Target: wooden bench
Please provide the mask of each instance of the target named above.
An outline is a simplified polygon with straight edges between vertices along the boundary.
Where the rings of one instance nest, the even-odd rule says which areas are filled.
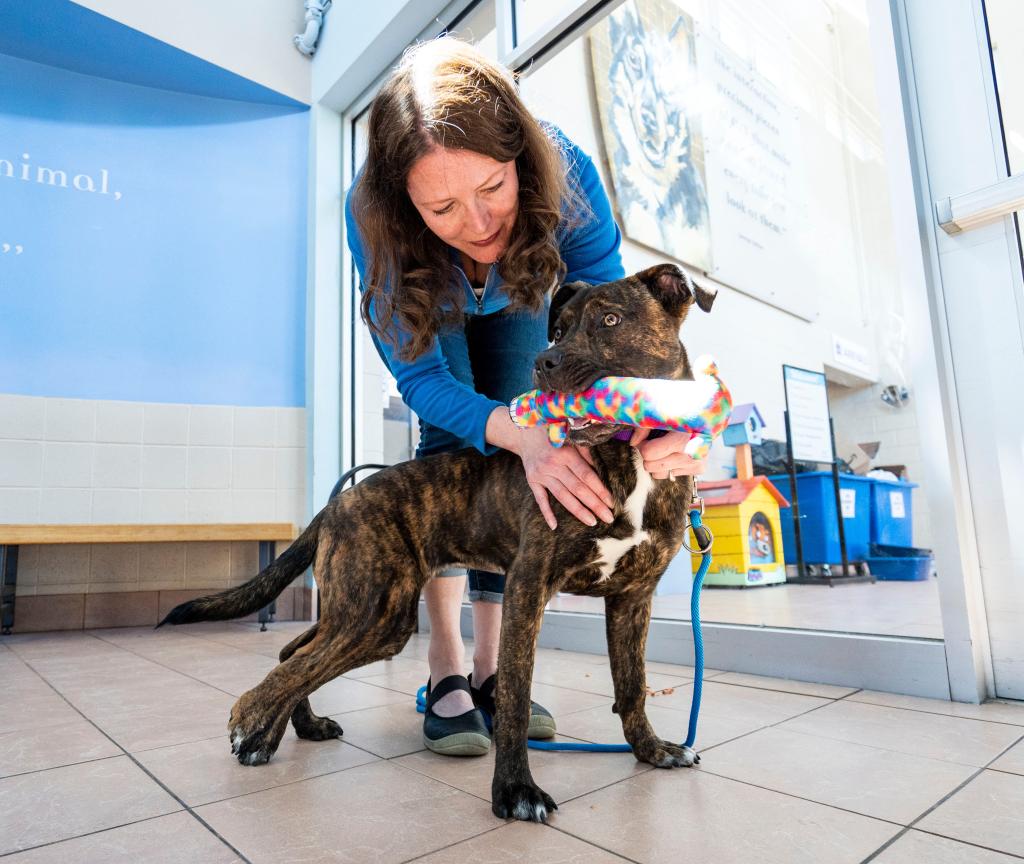
[[[0,634],[9,635],[14,622],[18,551],[19,545],[134,543],[161,543],[215,541],[255,541],[259,543],[259,569],[266,567],[276,556],[276,542],[291,541],[298,535],[292,523],[229,523],[225,524],[104,524],[34,525],[0,524],[0,604]],[[272,603],[258,613],[262,631],[276,608]]]

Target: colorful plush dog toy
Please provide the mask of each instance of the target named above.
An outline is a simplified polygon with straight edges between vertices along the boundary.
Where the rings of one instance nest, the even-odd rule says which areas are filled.
[[[547,424],[552,446],[561,447],[571,429],[579,429],[594,423],[689,432],[691,437],[684,451],[694,459],[705,459],[713,440],[726,428],[732,408],[731,395],[719,377],[716,364],[710,356],[704,354],[694,362],[695,381],[681,381],[619,377],[607,377],[599,380],[590,388],[580,393],[570,394],[532,390],[517,397],[510,403],[510,414],[515,424],[523,428]]]

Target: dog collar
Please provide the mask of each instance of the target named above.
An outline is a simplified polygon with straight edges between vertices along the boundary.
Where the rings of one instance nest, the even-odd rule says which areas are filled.
[[[632,438],[633,430],[630,428],[624,428],[617,432],[612,438],[615,440],[628,442]],[[648,440],[661,437],[667,433],[667,430],[657,429],[653,429],[648,437]]]

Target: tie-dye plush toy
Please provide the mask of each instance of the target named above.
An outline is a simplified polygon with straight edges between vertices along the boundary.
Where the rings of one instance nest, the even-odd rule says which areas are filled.
[[[731,395],[718,376],[716,362],[708,355],[702,355],[694,364],[695,381],[682,381],[620,377],[607,377],[599,380],[588,390],[575,394],[532,390],[517,397],[510,403],[510,414],[515,424],[523,428],[547,424],[552,446],[559,447],[565,442],[570,428],[580,428],[593,423],[689,432],[691,437],[684,451],[694,459],[705,459],[713,440],[726,428],[732,408]]]

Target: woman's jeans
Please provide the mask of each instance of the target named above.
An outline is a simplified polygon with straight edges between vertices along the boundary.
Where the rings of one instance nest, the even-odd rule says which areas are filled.
[[[520,394],[532,388],[532,372],[536,355],[547,348],[547,306],[536,316],[528,311],[499,312],[484,316],[464,314],[461,324],[439,334],[440,347],[454,378],[490,398],[507,403]],[[419,419],[420,439],[415,456],[419,458],[472,446],[469,442]],[[469,569],[468,574],[469,596],[471,601],[502,603],[505,583],[504,575]]]

